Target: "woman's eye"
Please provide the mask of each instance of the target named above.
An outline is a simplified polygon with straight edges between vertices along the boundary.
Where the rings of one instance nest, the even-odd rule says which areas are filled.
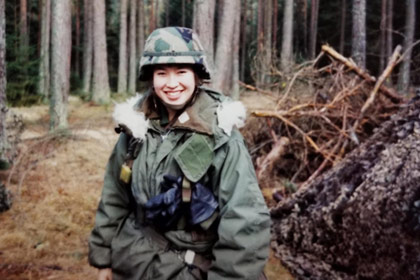
[[[165,75],[165,72],[161,71],[157,72],[156,71],[156,75],[161,76]]]

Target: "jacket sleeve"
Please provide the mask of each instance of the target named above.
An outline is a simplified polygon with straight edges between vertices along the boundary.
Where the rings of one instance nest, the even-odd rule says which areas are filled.
[[[258,279],[263,270],[269,254],[270,230],[270,216],[261,192],[258,185],[254,169],[249,155],[241,136],[230,140],[227,144],[227,148],[224,161],[221,166],[219,184],[219,192],[220,221],[218,229],[218,234],[219,238],[213,249],[214,260],[208,274],[208,280],[223,279],[247,279],[254,280]]]
[[[95,224],[89,239],[89,254],[88,258],[90,265],[99,268],[111,267],[111,242],[117,231],[119,225],[129,212],[129,198],[128,187],[119,180],[120,169],[124,161],[125,153],[127,149],[127,136],[122,133],[110,157],[107,165],[101,197],[95,219]]]

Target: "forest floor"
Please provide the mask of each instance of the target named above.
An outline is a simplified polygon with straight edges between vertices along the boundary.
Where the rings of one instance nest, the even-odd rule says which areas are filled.
[[[95,106],[81,101],[77,98],[70,97],[69,120],[70,132],[64,135],[48,135],[48,106],[35,106],[28,108],[12,108],[16,113],[22,116],[25,126],[20,147],[20,152],[13,168],[0,174],[0,180],[7,182],[7,187],[13,194],[14,203],[11,209],[0,214],[0,279],[95,279],[97,271],[87,264],[87,240],[94,223],[95,212],[100,196],[106,163],[117,137],[111,117],[112,107]],[[265,269],[269,280],[277,279],[288,280],[294,279],[272,254]],[[249,96],[244,104],[261,104],[261,96]]]

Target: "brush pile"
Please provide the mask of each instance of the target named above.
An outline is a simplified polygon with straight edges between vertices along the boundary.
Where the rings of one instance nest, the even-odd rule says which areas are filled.
[[[398,111],[400,105],[405,103],[405,99],[389,87],[385,86],[386,81],[396,63],[399,56],[399,47],[395,52],[383,74],[377,79],[371,76],[355,65],[352,61],[341,56],[328,46],[324,46],[323,51],[313,64],[300,68],[290,80],[287,85],[274,110],[253,110],[253,114],[259,123],[258,135],[250,135],[249,130],[244,133],[251,147],[258,147],[252,150],[261,187],[277,187],[277,191],[283,196],[295,190],[297,185],[308,183],[323,172],[340,162],[346,154],[362,143],[385,121]],[[273,184],[273,178],[284,178],[279,187]],[[305,92],[296,90],[306,83]],[[265,127],[260,127],[265,120]]]

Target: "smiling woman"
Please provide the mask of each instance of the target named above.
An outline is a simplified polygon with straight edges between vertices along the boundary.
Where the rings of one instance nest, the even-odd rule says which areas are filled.
[[[234,102],[219,93],[201,86],[203,80],[211,79],[202,47],[196,35],[190,28],[169,27],[155,30],[148,38],[140,64],[140,79],[149,82],[151,88],[143,97],[130,99],[125,103],[117,105],[113,116],[118,126],[116,132],[122,132],[108,163],[101,200],[97,212],[95,225],[89,241],[89,263],[100,270],[98,279],[184,279],[265,279],[262,271],[268,257],[270,233],[270,220],[268,211],[258,185],[250,157],[238,128],[244,124],[245,110],[241,102]]]
[[[170,121],[174,118],[176,111],[180,110],[185,107],[187,103],[191,100],[196,88],[196,83],[195,74],[191,66],[183,65],[162,65],[156,67],[153,72],[153,88],[158,98],[162,101],[168,112]]]

